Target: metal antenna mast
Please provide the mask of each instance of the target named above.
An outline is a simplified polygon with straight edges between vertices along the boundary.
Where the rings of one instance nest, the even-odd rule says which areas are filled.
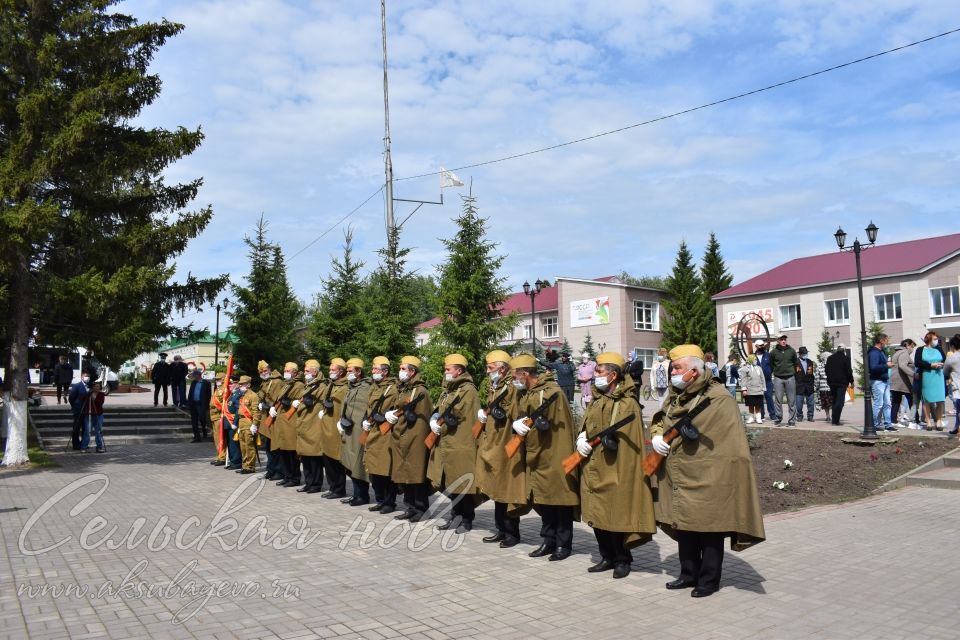
[[[381,0],[381,19],[383,54],[383,83],[385,124],[384,147],[386,202],[386,227],[388,242],[394,225],[393,172],[391,154],[391,146],[389,112],[388,85],[388,73],[386,27],[386,0]]]

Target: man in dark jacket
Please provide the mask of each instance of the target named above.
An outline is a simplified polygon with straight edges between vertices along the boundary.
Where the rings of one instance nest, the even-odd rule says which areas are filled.
[[[808,351],[805,346],[801,346],[798,351],[799,361],[799,369],[795,375],[796,395],[796,405],[797,419],[802,422],[805,404],[807,408],[807,418],[809,422],[814,422],[815,385],[814,381],[816,364],[808,356]]]
[[[873,346],[868,351],[868,369],[873,401],[873,421],[876,431],[885,430],[890,431],[897,431],[891,421],[890,370],[893,366],[892,362],[888,357],[885,350],[889,342],[889,337],[885,334],[879,334]]]
[[[57,405],[61,404],[61,397],[65,400],[73,380],[74,370],[68,361],[66,356],[60,356],[59,361],[54,370],[53,380],[56,385],[57,395]]]
[[[91,377],[89,373],[85,371],[81,373],[81,380],[70,387],[68,399],[73,415],[72,442],[72,448],[80,451],[82,424],[83,426],[83,407],[90,393],[91,388],[90,383]]]
[[[151,381],[154,386],[154,407],[158,406],[158,398],[161,387],[163,392],[163,405],[167,407],[168,401],[168,387],[170,383],[170,366],[166,361],[167,353],[159,353],[158,360],[153,366],[151,373]]]
[[[170,366],[170,380],[173,403],[178,406],[185,408],[187,407],[186,390],[186,378],[188,374],[188,367],[180,355],[176,355],[173,362]]]
[[[201,378],[201,372],[198,368],[191,373],[191,383],[188,394],[188,404],[190,411],[192,428],[194,436],[192,442],[200,442],[206,439],[209,422],[209,411],[212,392],[210,382]]]
[[[774,413],[773,417],[775,426],[780,426],[783,418],[782,407],[785,394],[789,412],[788,426],[796,426],[796,382],[795,375],[799,368],[799,360],[794,349],[787,344],[787,337],[784,333],[778,337],[777,344],[770,352],[770,364],[772,373],[774,390]]]
[[[551,360],[541,361],[542,366],[554,372],[557,383],[566,396],[569,402],[573,402],[574,387],[577,379],[576,370],[576,366],[571,362],[569,352],[564,351],[559,360]]]
[[[840,425],[840,417],[843,409],[848,387],[854,383],[851,361],[845,350],[844,345],[840,343],[834,353],[829,356],[825,365],[827,380],[833,400],[831,420],[833,425]]]

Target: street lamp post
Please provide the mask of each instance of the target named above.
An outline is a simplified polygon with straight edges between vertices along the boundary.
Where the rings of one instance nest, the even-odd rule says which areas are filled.
[[[526,280],[523,285],[524,294],[530,298],[531,302],[531,352],[536,358],[535,343],[535,297],[541,292],[543,288],[550,286],[548,281],[537,279],[533,288]]]
[[[221,308],[221,304],[216,304],[216,318],[215,341],[215,351],[214,368],[219,364],[219,320]],[[228,307],[229,303],[228,299],[224,298],[222,302],[222,308],[225,309]]]
[[[851,247],[845,247],[846,234],[839,226],[834,236],[840,251],[852,251],[855,256],[861,329],[860,333],[862,351],[861,355],[864,369],[864,428],[860,439],[878,440],[874,418],[872,404],[872,389],[869,379],[868,356],[868,348],[865,321],[861,264],[860,252],[875,245],[878,228],[872,221],[865,230],[869,244],[862,245],[857,237]]]

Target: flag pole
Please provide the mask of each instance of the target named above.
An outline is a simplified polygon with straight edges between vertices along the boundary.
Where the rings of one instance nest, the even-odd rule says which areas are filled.
[[[386,227],[387,239],[389,243],[394,223],[393,175],[390,132],[388,86],[387,36],[386,29],[386,0],[381,0],[381,28],[383,55],[383,83],[385,127],[384,146],[386,204]]]

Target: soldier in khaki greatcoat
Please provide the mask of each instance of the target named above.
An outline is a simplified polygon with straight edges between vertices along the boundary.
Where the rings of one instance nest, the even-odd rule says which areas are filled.
[[[340,461],[342,443],[339,425],[343,408],[343,402],[348,390],[348,381],[346,375],[346,362],[341,358],[332,358],[328,370],[328,385],[321,401],[321,405],[317,415],[321,422],[320,445],[323,452],[324,466],[329,490],[320,496],[329,499],[343,499],[346,495],[346,472]]]
[[[390,478],[393,460],[390,436],[381,433],[380,427],[386,420],[384,413],[397,405],[398,383],[395,377],[390,376],[390,362],[385,356],[378,356],[373,359],[371,374],[372,384],[369,396],[366,416],[361,426],[363,432],[367,433],[363,461],[374,491],[375,503],[368,510],[385,514],[392,513],[396,508],[397,486]]]
[[[322,491],[323,479],[323,460],[320,442],[321,421],[317,416],[317,409],[326,388],[323,374],[318,361],[314,359],[308,359],[304,364],[304,386],[301,397],[292,401],[292,405],[295,409],[296,425],[296,453],[302,461],[304,485],[296,490],[300,492],[313,494]]]
[[[352,495],[349,499],[343,498],[341,502],[354,506],[368,505],[370,501],[369,490],[369,478],[363,462],[364,451],[360,441],[362,430],[362,423],[365,418],[370,390],[370,381],[363,376],[364,361],[359,358],[347,359],[347,390],[345,395],[338,427],[341,437],[340,463],[351,478],[352,488]]]
[[[429,419],[433,412],[433,404],[425,384],[420,375],[422,364],[419,358],[412,356],[403,356],[400,367],[397,406],[385,413],[392,445],[392,460],[391,479],[403,489],[404,512],[398,515],[396,519],[418,522],[429,507],[430,488],[427,478],[428,450],[424,441],[430,432]]]

